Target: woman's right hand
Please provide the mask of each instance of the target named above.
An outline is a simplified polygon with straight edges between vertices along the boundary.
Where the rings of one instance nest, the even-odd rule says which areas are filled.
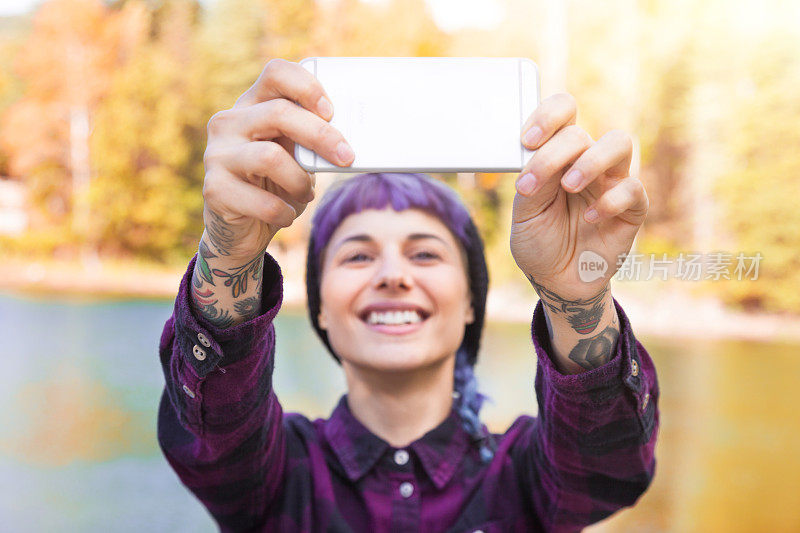
[[[203,189],[206,236],[218,254],[232,258],[251,258],[262,253],[280,228],[288,227],[314,197],[314,176],[305,171],[293,157],[295,142],[310,149],[338,166],[348,166],[354,159],[353,152],[340,132],[328,123],[333,115],[333,110],[325,91],[314,76],[298,64],[279,59],[269,61],[254,84],[238,98],[233,108],[215,113],[208,122],[208,142],[204,156],[205,176]]]

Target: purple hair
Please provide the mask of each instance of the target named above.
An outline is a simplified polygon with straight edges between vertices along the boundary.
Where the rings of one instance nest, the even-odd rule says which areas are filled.
[[[366,173],[342,181],[326,192],[313,216],[308,252],[306,277],[309,314],[313,327],[335,359],[340,361],[330,344],[325,330],[319,327],[318,318],[320,306],[320,280],[322,256],[330,238],[338,227],[348,216],[369,209],[384,209],[390,206],[398,212],[410,209],[418,209],[436,217],[453,233],[466,255],[469,282],[475,320],[466,326],[462,343],[457,352],[454,373],[454,397],[465,428],[480,445],[480,456],[487,462],[493,455],[494,441],[485,426],[481,424],[478,413],[486,397],[477,390],[477,382],[472,368],[476,361],[484,320],[486,296],[488,288],[488,274],[481,240],[470,214],[455,192],[445,184],[424,174],[398,173]]]
[[[314,239],[313,257],[321,258],[321,252],[340,223],[349,215],[369,209],[383,209],[390,205],[397,212],[409,209],[419,209],[437,217],[451,230],[465,249],[469,244],[467,228],[471,222],[471,217],[452,189],[442,183],[422,174],[379,173],[361,174],[361,175],[339,183],[338,187],[328,192],[314,214],[312,225],[312,235]]]

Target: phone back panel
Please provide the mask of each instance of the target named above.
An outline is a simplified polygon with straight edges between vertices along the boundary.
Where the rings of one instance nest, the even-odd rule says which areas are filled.
[[[520,141],[521,126],[540,102],[538,70],[535,64],[526,58],[418,58],[318,57],[301,60],[301,65],[315,75],[332,100],[335,112],[330,124],[341,131],[355,152],[355,160],[349,168],[335,166],[314,152],[297,144],[294,157],[308,171],[364,172],[369,171],[424,172],[519,172],[533,152],[524,148]]]

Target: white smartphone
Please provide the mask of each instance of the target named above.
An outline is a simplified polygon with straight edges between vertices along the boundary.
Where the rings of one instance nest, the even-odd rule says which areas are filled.
[[[540,102],[538,69],[534,61],[523,58],[311,57],[299,63],[317,78],[331,99],[334,109],[331,124],[341,132],[354,150],[355,158],[351,167],[340,167],[332,164],[311,150],[296,143],[295,158],[308,172],[519,172],[534,152],[522,146],[520,139],[523,124]]]

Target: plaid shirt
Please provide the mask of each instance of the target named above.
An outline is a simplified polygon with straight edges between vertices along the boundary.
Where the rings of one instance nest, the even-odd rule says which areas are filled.
[[[636,502],[652,480],[655,469],[654,449],[659,425],[657,377],[651,357],[633,335],[628,319],[615,299],[621,327],[614,357],[601,367],[576,375],[562,375],[553,364],[546,323],[540,302],[533,313],[532,338],[538,360],[535,384],[539,417],[519,416],[505,433],[495,435],[496,453],[489,463],[482,462],[477,449],[454,411],[438,426],[405,448],[395,448],[373,434],[351,415],[344,395],[329,419],[310,420],[300,414],[284,413],[272,387],[275,340],[274,320],[282,301],[282,277],[277,263],[266,253],[262,315],[223,331],[196,317],[190,305],[190,284],[194,258],[181,282],[173,314],[164,327],[159,354],[167,384],[159,408],[158,437],[162,452],[183,483],[201,500],[224,531],[439,532],[576,531]]]

